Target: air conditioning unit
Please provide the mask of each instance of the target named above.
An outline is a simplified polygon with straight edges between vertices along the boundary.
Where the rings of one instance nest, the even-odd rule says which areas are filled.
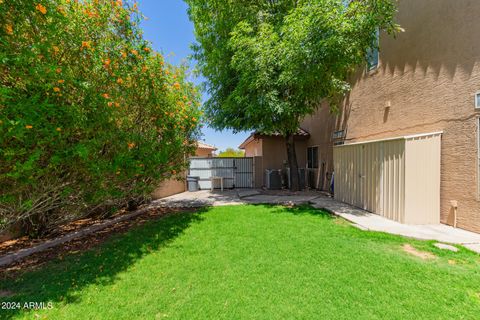
[[[278,190],[282,188],[282,182],[280,170],[271,169],[267,169],[266,171],[265,169],[265,176],[266,188],[270,190]]]

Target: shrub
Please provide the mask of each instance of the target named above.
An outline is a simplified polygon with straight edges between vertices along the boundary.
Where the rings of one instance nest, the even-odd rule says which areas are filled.
[[[146,197],[159,182],[186,167],[186,156],[194,151],[199,125],[199,95],[195,86],[187,80],[187,69],[166,64],[162,55],[153,51],[149,43],[143,39],[139,24],[142,18],[135,3],[105,0],[70,1],[66,0],[14,0],[0,1],[0,229],[20,225],[28,232],[34,235],[46,232],[59,224],[96,212],[107,212],[132,200]]]

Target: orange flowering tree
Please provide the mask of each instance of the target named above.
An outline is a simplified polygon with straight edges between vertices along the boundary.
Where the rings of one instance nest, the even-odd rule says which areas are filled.
[[[40,234],[63,222],[97,212],[108,212],[133,200],[147,196],[158,183],[185,169],[187,155],[193,152],[199,131],[199,94],[196,87],[188,81],[186,68],[166,64],[162,55],[153,51],[149,43],[143,39],[139,23],[142,17],[135,3],[118,0],[86,0],[80,1],[58,0],[0,0],[0,228],[19,226],[31,234]]]

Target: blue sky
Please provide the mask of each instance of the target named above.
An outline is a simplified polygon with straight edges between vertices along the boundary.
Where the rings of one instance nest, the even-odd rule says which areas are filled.
[[[138,4],[141,11],[148,19],[142,23],[145,39],[151,41],[155,50],[163,53],[168,61],[174,64],[179,64],[186,60],[191,53],[190,44],[195,41],[193,25],[188,18],[187,11],[187,5],[181,0],[138,0]],[[207,127],[202,130],[204,135],[202,139],[207,143],[215,145],[220,150],[230,147],[236,148],[250,133],[244,133],[234,134],[230,131],[219,132]],[[194,82],[201,83],[204,79],[198,78]],[[204,94],[204,100],[207,98]]]

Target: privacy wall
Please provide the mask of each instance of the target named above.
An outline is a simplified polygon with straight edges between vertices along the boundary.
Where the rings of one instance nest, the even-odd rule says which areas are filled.
[[[441,132],[363,142],[348,144],[334,147],[333,153],[335,174],[335,184],[334,189],[335,199],[342,201],[399,222],[409,224],[436,224],[440,222],[440,170]]]

